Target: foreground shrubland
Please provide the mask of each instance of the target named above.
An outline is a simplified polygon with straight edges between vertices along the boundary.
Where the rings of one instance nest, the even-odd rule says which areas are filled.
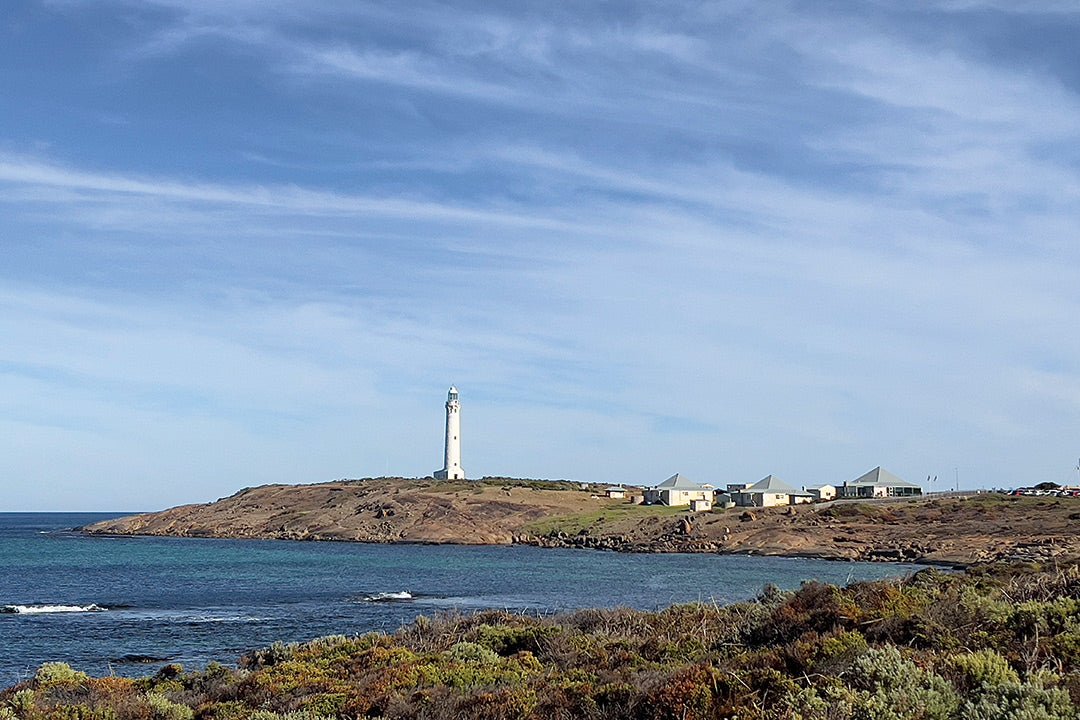
[[[905,580],[859,583],[843,588],[809,582],[793,594],[768,588],[756,601],[726,606],[686,604],[653,613],[624,609],[592,610],[544,618],[494,612],[420,619],[392,635],[324,638],[300,645],[275,645],[244,656],[237,670],[215,665],[195,673],[173,665],[146,679],[92,678],[58,662],[42,665],[35,677],[0,694],[0,720],[315,720],[322,718],[714,718],[815,720],[933,718],[1049,720],[1080,718],[1080,565],[1049,569],[996,566],[953,574],[928,569]]]

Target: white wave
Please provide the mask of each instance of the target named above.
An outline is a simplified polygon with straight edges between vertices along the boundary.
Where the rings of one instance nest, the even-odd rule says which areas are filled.
[[[181,621],[191,624],[230,623],[261,622],[264,618],[252,616],[242,616],[238,615],[228,616],[214,616],[200,615],[194,616],[183,617]]]
[[[62,605],[40,604],[38,605],[8,605],[0,606],[0,613],[7,614],[43,614],[66,613],[99,612],[103,612],[108,609],[94,604],[84,605]]]
[[[370,602],[387,602],[413,600],[414,596],[409,591],[401,591],[397,592],[387,592],[377,593],[365,597],[364,600]]]

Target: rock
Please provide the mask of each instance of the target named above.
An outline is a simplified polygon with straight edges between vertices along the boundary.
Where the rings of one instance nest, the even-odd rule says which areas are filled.
[[[740,521],[747,522],[756,520],[756,515],[752,512],[748,511],[744,511],[739,517]]]
[[[113,658],[109,661],[116,664],[150,664],[167,661],[172,658],[167,656],[157,656],[142,654],[126,654],[117,658]]]

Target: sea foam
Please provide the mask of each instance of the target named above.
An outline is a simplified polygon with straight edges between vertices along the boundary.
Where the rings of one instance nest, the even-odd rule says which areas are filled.
[[[41,604],[23,605],[14,604],[8,605],[0,606],[0,614],[43,614],[66,613],[103,612],[108,609],[95,604],[80,605]]]
[[[398,592],[385,592],[377,593],[365,597],[364,600],[368,602],[383,602],[406,601],[414,599],[414,597],[409,591],[400,591]]]

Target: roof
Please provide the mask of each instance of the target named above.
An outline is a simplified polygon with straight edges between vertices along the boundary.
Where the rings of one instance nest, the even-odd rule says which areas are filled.
[[[741,492],[748,493],[771,493],[795,495],[805,495],[806,493],[797,490],[773,475],[770,475],[755,483]]]
[[[893,487],[921,487],[915,484],[905,481],[901,479],[897,476],[883,469],[879,466],[861,476],[853,481],[846,483],[850,486],[857,485],[871,485]]]
[[[677,473],[654,487],[658,490],[662,489],[669,490],[701,490],[706,489],[702,486],[689,480],[680,474]]]

